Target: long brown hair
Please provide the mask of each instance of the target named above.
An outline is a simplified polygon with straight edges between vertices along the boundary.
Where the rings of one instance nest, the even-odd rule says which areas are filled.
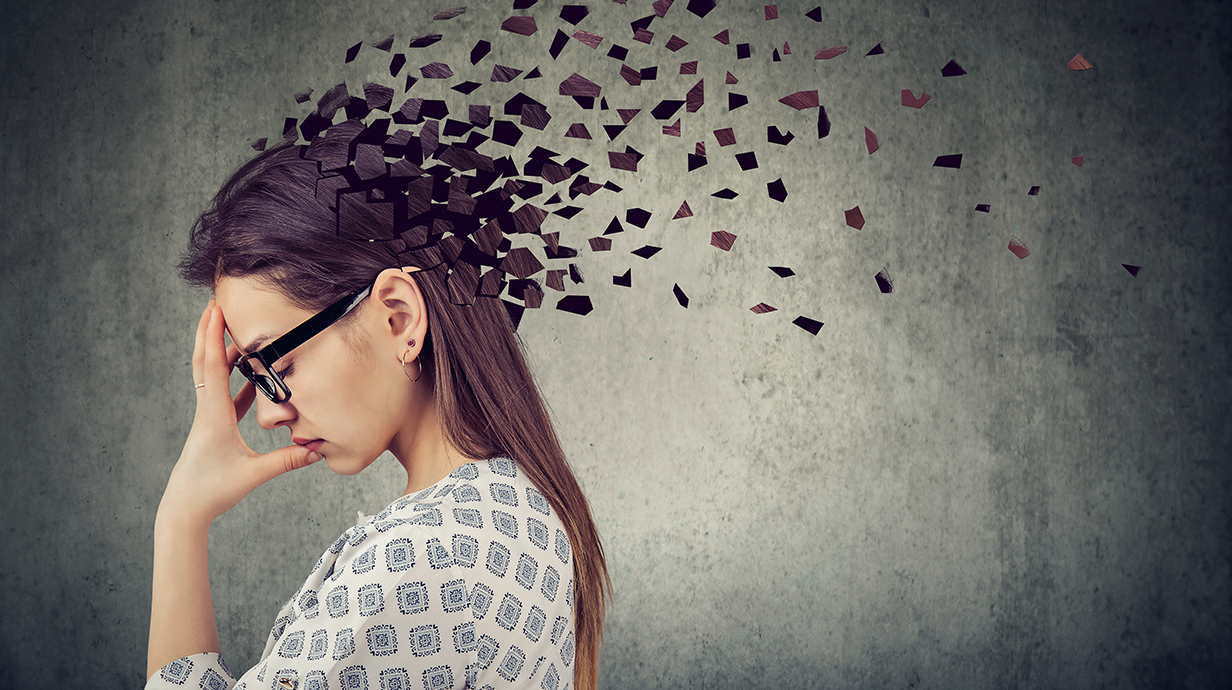
[[[568,464],[540,394],[523,357],[520,342],[503,301],[491,296],[467,300],[451,294],[449,268],[438,249],[415,250],[392,233],[391,205],[342,201],[321,171],[321,159],[348,160],[347,138],[326,136],[308,146],[287,144],[262,153],[239,168],[226,182],[192,227],[188,250],[178,269],[188,283],[213,290],[220,278],[254,276],[266,280],[300,308],[315,311],[368,284],[385,268],[410,265],[425,269],[411,274],[423,293],[429,316],[429,331],[421,356],[429,362],[436,410],[451,444],[472,459],[505,456],[514,459],[561,517],[573,551],[576,629],[575,688],[589,690],[596,686],[606,599],[611,587],[600,542],[585,496]],[[353,122],[336,124],[331,130],[360,129]]]

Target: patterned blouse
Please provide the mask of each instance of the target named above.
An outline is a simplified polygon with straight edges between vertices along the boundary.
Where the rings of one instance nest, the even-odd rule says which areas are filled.
[[[444,690],[454,688],[534,688],[564,690],[572,686],[575,649],[571,547],[561,521],[531,481],[508,458],[465,463],[435,485],[412,496],[401,497],[377,515],[363,517],[324,553],[300,589],[280,610],[259,663],[236,682],[218,653],[200,653],[168,663],[147,682],[146,689],[185,688],[208,690]]]

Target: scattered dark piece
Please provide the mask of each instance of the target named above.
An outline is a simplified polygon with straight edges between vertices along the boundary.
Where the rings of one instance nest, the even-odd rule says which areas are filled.
[[[716,231],[711,233],[711,237],[710,241],[711,245],[716,247],[724,251],[730,251],[737,236],[726,231]]]
[[[856,229],[859,230],[863,228],[865,224],[865,220],[859,207],[857,206],[853,208],[845,211],[845,218],[847,225]]]
[[[1007,248],[1016,256],[1021,260],[1030,255],[1030,251],[1025,245],[1017,236],[1011,235],[1011,238]]]
[[[465,81],[451,87],[451,89],[465,95],[469,95],[483,85],[479,83],[470,81]]]
[[[736,159],[742,170],[747,171],[747,170],[756,169],[758,166],[754,152],[751,151],[742,153],[736,155]]]
[[[563,277],[568,272],[564,269],[551,269],[546,272],[544,284],[548,288],[563,292],[565,288]]]
[[[525,308],[524,306],[505,299],[501,300],[507,311],[513,330],[516,331],[518,327]]]
[[[406,58],[404,54],[400,53],[392,57],[389,69],[391,77],[397,77],[406,62]]]
[[[789,131],[785,133],[781,132],[776,126],[771,125],[767,127],[767,134],[768,142],[781,145],[787,145],[794,139],[794,135]]]
[[[646,245],[636,250],[633,250],[631,253],[641,258],[648,259],[650,258],[661,250],[661,248],[650,245]]]
[[[446,9],[438,11],[433,18],[435,20],[448,20],[456,17],[466,12],[466,7],[457,7],[459,8]]]
[[[412,38],[408,46],[410,48],[423,48],[434,44],[442,40],[443,35],[438,33],[429,33]]]
[[[933,166],[957,169],[961,168],[962,154],[951,154],[949,155],[938,156],[935,160]]]
[[[877,43],[865,56],[882,55],[886,53],[881,43]]]
[[[453,77],[453,71],[450,66],[444,63],[429,63],[418,69],[420,74],[425,79],[447,79]]]
[[[950,77],[964,75],[968,73],[952,59],[942,68],[941,72],[943,77]]]
[[[606,235],[604,236],[623,232],[623,228],[617,217],[614,216],[603,234]]]
[[[626,222],[640,228],[645,228],[653,213],[640,208],[633,208],[626,211]]]
[[[819,98],[817,90],[808,90],[806,91],[798,91],[780,99],[778,101],[797,110],[801,110],[819,106]]]
[[[788,193],[781,178],[767,184],[768,195],[773,199],[780,202],[784,202],[788,195]]]
[[[809,318],[802,316],[798,316],[792,323],[813,335],[816,336],[824,324]]]
[[[630,30],[635,33],[640,30],[647,30],[655,18],[655,14],[645,16],[630,23]]]
[[[745,96],[740,94],[729,92],[728,97],[728,110],[731,111],[748,104],[748,98]]]
[[[643,81],[651,81],[657,79],[657,66],[650,66],[652,67],[647,67],[640,70],[640,76]]]
[[[535,67],[522,78],[525,80],[540,78],[542,75],[538,66]]]
[[[631,287],[631,268],[622,275],[618,276],[613,276],[613,284],[618,286]]]
[[[1126,264],[1121,264],[1133,277],[1137,277],[1141,267],[1138,266]]]
[[[385,52],[391,52],[394,38],[393,33],[386,38],[372,44],[372,47]]]
[[[716,0],[689,0],[687,7],[688,11],[699,17],[703,18],[716,7]]]
[[[883,268],[875,277],[875,279],[881,292],[884,294],[893,293],[893,283],[892,279],[889,275],[887,269]]]
[[[301,92],[294,95],[294,99],[297,103],[301,104],[310,100],[313,89],[310,89],[305,92]]]
[[[819,139],[823,139],[829,135],[831,131],[831,124],[829,120],[824,106],[819,106],[817,130]]]
[[[922,108],[924,104],[928,102],[930,96],[922,91],[921,96],[917,99],[909,89],[903,89],[901,92],[901,101],[903,106],[917,108]]]
[[[688,171],[691,172],[708,164],[707,158],[703,155],[692,154],[688,154]]]
[[[737,59],[745,59],[751,57],[751,47],[749,43],[743,43],[737,45]]]
[[[476,64],[484,57],[490,53],[491,49],[491,43],[485,40],[479,40],[472,49],[470,55],[470,60],[472,65]]]
[[[515,123],[504,120],[496,120],[494,124],[493,135],[492,139],[497,142],[509,146],[515,146],[522,137],[522,131]]]
[[[522,70],[497,64],[499,65],[494,65],[489,81],[496,82],[509,82],[522,73]]]
[[[518,247],[509,250],[501,264],[500,268],[506,272],[519,278],[527,278],[543,269],[543,265],[534,256],[527,247]]]
[[[770,266],[768,268],[782,278],[789,277],[795,275],[795,272],[791,269],[787,267],[777,266]]]
[[[527,9],[535,5],[539,0],[514,0],[513,5],[513,10],[518,10]]]
[[[622,120],[623,124],[627,125],[642,109],[617,109],[618,114]]]
[[[575,72],[559,84],[558,95],[597,97],[600,95],[601,88],[599,85]]]
[[[977,204],[975,210],[980,212],[989,213],[991,209],[990,204]]]
[[[679,109],[685,105],[685,101],[681,100],[663,100],[651,110],[651,114],[655,119],[662,120],[669,119],[676,114]]]
[[[673,284],[673,293],[681,306],[687,309],[689,301],[687,296],[677,284]]]
[[[584,283],[583,275],[579,267],[574,263],[569,263],[568,272],[571,281],[575,284],[580,284]]]
[[[781,62],[781,58],[779,52],[776,47],[772,52],[772,62]]]
[[[551,120],[551,115],[547,113],[546,109],[540,105],[527,103],[522,108],[521,124],[542,131]]]
[[[537,26],[533,16],[512,16],[505,20],[501,26],[502,30],[526,36],[530,36],[537,32]]]
[[[555,34],[551,45],[549,49],[549,53],[553,59],[557,59],[564,48],[568,43],[570,37],[566,34],[558,29]]]
[[[704,103],[704,78],[696,83],[686,94],[686,112],[692,113],[697,112]]]
[[[589,297],[584,295],[568,295],[557,302],[557,309],[563,311],[573,313],[584,316],[593,310],[593,306]]]
[[[820,6],[818,6],[805,13],[805,16],[814,21],[819,23],[822,21],[821,10]]]
[[[675,122],[670,125],[663,126],[662,130],[664,135],[680,137],[682,124],[680,117]]]
[[[1081,70],[1092,69],[1093,65],[1086,60],[1079,52],[1078,54],[1068,62],[1068,69],[1071,71],[1077,71]]]
[[[593,49],[597,49],[603,40],[603,37],[583,30],[579,30],[572,35],[572,38],[578,40]]]
[[[628,49],[618,45],[613,44],[610,49],[609,47],[608,56],[617,60],[623,61],[628,56]]]
[[[729,188],[725,188],[721,190],[712,194],[711,196],[723,199],[729,200],[734,198],[738,196],[738,193],[734,191]]]
[[[1027,195],[1036,196],[1040,193],[1040,186],[1036,185],[1031,187]]]
[[[263,137],[253,142],[250,146],[256,151],[260,152],[265,150],[268,140],[267,138]]]
[[[603,127],[608,136],[610,141],[614,140],[621,133],[626,129],[626,125],[603,125]]]
[[[758,314],[769,313],[777,310],[776,308],[765,303],[762,302],[750,308],[753,313]]]
[[[357,56],[362,46],[362,41],[349,48],[346,52],[345,62],[348,63],[352,62]]]
[[[575,26],[587,16],[590,12],[589,8],[584,5],[564,5],[560,12],[559,17],[570,24]]]

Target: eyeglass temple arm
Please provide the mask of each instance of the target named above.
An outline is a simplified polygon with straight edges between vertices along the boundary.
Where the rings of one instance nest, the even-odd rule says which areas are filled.
[[[352,293],[306,320],[256,353],[257,357],[268,366],[325,329],[344,316],[369,294],[371,287],[367,287]]]

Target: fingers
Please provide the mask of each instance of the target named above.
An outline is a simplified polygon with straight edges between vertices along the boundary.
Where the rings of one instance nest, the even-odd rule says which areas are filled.
[[[257,457],[258,470],[261,474],[260,480],[262,483],[282,474],[303,468],[322,459],[320,454],[298,445],[291,445],[261,456]]]
[[[256,397],[255,388],[252,383],[246,381],[244,385],[237,394],[233,401],[237,421],[242,419],[250,408]]]
[[[203,381],[219,390],[229,393],[229,382],[231,366],[228,357],[224,339],[225,329],[225,322],[220,308],[213,304],[209,311],[209,315],[204,352],[205,369]]]
[[[213,302],[211,301],[202,314],[199,320],[192,359],[192,372],[194,384],[202,383],[204,379],[205,365],[204,367],[206,334]],[[197,387],[197,391],[203,390]]]

